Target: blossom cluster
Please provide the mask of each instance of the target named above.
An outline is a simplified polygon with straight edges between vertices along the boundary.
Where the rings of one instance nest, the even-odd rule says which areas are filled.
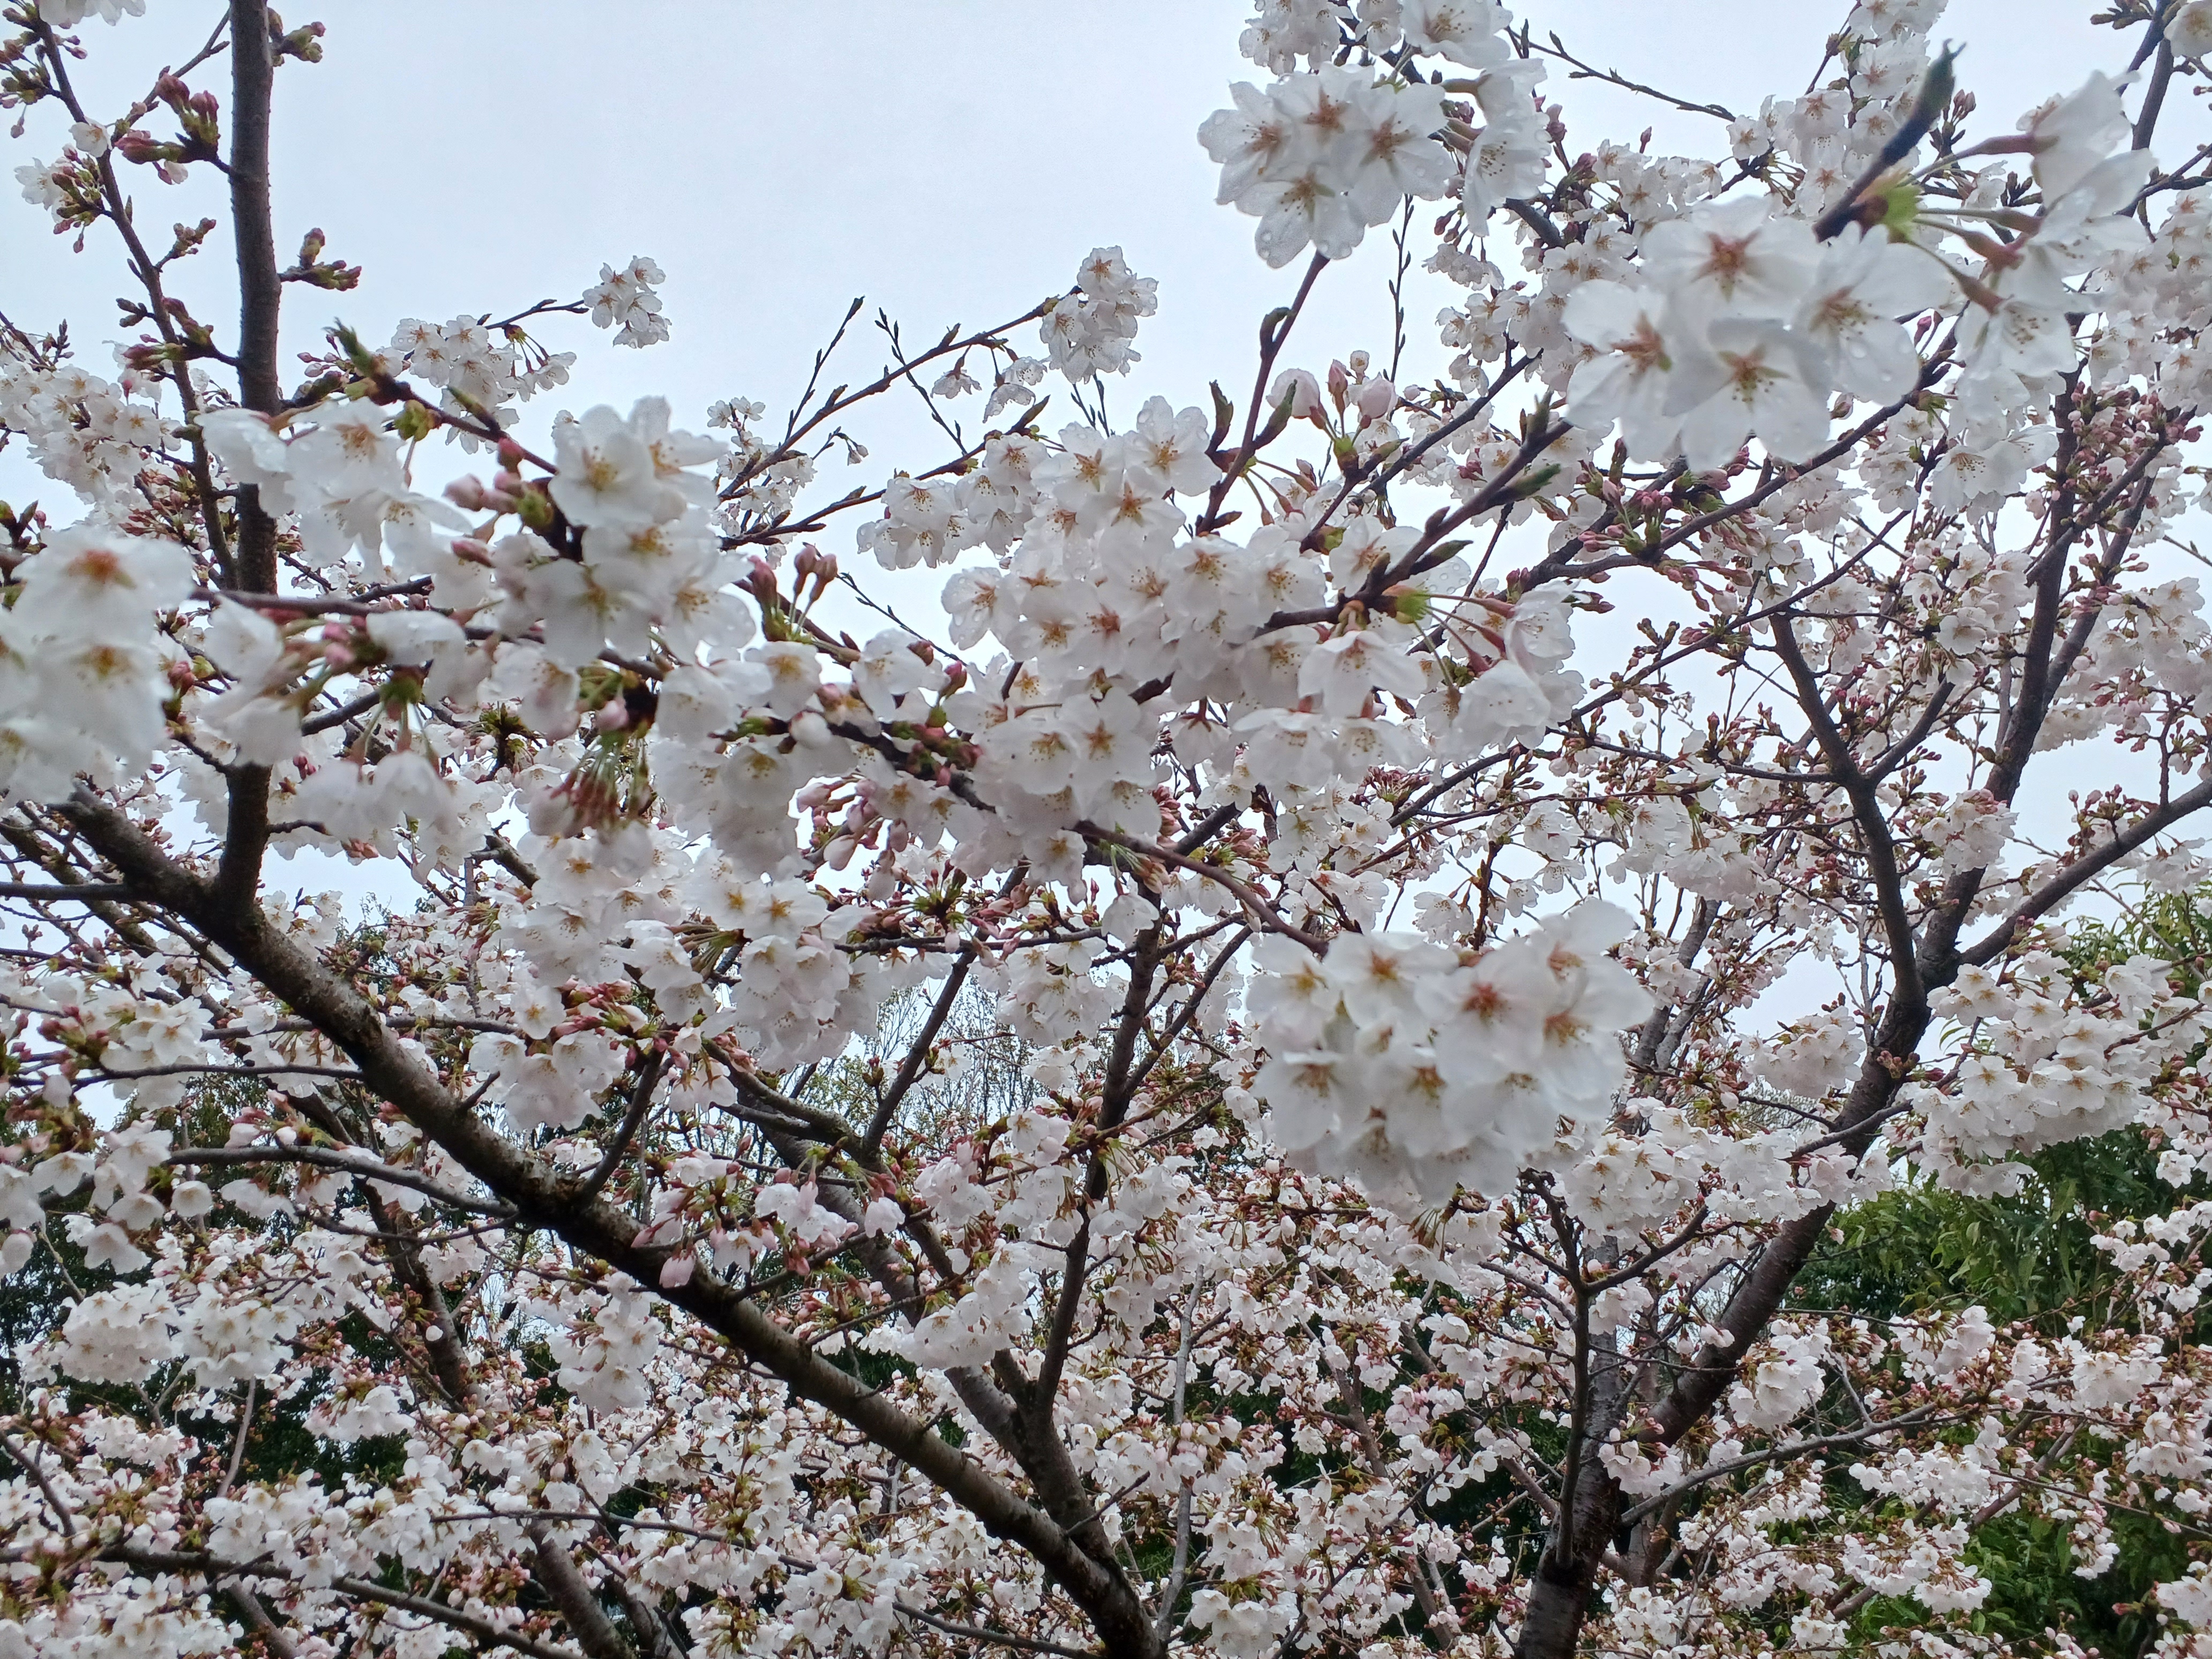
[[[1626,918],[1601,905],[1578,908],[1468,963],[1420,937],[1370,933],[1340,939],[1317,964],[1297,947],[1271,939],[1255,951],[1261,972],[1252,994],[1261,1036],[1272,1054],[1252,1087],[1273,1108],[1273,1135],[1295,1158],[1312,1167],[1351,1172],[1380,1200],[1420,1206],[1446,1203],[1455,1190],[1501,1191],[1519,1170],[1541,1159],[1566,1120],[1571,1123],[1607,1114],[1626,1068],[1614,1033],[1649,1015],[1650,999],[1606,952],[1625,930]]]
[[[665,274],[654,261],[641,254],[619,269],[602,264],[599,283],[586,290],[582,299],[596,327],[616,329],[615,344],[640,349],[670,338],[670,327],[657,287],[666,280]]]
[[[1358,247],[1369,228],[1389,222],[1407,201],[1456,195],[1470,224],[1480,225],[1502,205],[1539,187],[1543,178],[1547,142],[1545,117],[1532,94],[1543,66],[1516,53],[1509,42],[1511,15],[1492,0],[1415,0],[1390,9],[1396,27],[1378,18],[1361,33],[1370,52],[1387,56],[1396,72],[1379,81],[1368,68],[1324,66],[1334,48],[1336,13],[1322,7],[1314,15],[1322,33],[1300,42],[1267,43],[1258,55],[1279,70],[1289,68],[1299,52],[1313,57],[1312,70],[1288,73],[1265,90],[1242,82],[1232,88],[1236,107],[1215,112],[1200,129],[1200,140],[1223,169],[1218,200],[1260,218],[1255,246],[1268,264],[1281,267],[1310,246],[1323,258],[1343,258]],[[1469,76],[1425,84],[1406,65],[1429,52]],[[1464,94],[1472,101],[1454,106],[1449,94]]]
[[[2212,1280],[2203,812],[2212,808],[2212,629],[2185,547],[2204,489],[2205,181],[2151,161],[2159,114],[2203,88],[2212,2],[2111,13],[2136,63],[1992,129],[1931,39],[1937,0],[1860,0],[1804,91],[1724,111],[1702,156],[1573,131],[1579,82],[1651,94],[1480,0],[1257,0],[1243,46],[1265,74],[1199,133],[1268,265],[1314,258],[1208,397],[1151,385],[1106,408],[1164,295],[1110,245],[1010,320],[915,350],[887,313],[879,372],[841,327],[787,413],[734,390],[695,421],[660,398],[533,414],[598,371],[554,332],[666,338],[660,268],[636,257],[572,302],[334,329],[293,392],[264,335],[201,325],[180,296],[200,267],[125,249],[133,293],[112,380],[82,368],[69,338],[0,327],[0,428],[82,511],[0,509],[2,1269],[33,1311],[0,1420],[0,1657],[262,1651],[635,1655],[985,1650],[1486,1656],[1872,1650],[1908,1621],[1925,1650],[2008,1654],[2013,1575],[1990,1529],[2026,1526],[2110,1602],[2164,1609],[2152,1650],[2182,1659],[2212,1620],[2198,1529],[2212,1496],[2200,1310]],[[37,214],[100,241],[139,224],[115,167],[220,160],[253,215],[255,146],[223,147],[262,56],[219,51],[106,120],[56,32],[135,5],[40,0],[0,48],[9,94],[57,143],[20,174]],[[1305,300],[1380,226],[1402,246],[1388,338],[1330,357]],[[1989,1270],[1971,1225],[1937,1239],[1970,1295],[1923,1274],[1931,1217],[1967,1214],[2054,1244],[2073,1279]],[[299,283],[344,287],[314,236],[295,271],[239,259],[249,313],[296,321]],[[943,442],[869,467],[882,400],[915,392]],[[1415,259],[1451,298],[1426,337],[1403,315]],[[319,61],[312,28],[270,36],[284,76]],[[1048,373],[1076,416],[1038,416]],[[2130,1559],[2137,1520],[2172,1553]]]

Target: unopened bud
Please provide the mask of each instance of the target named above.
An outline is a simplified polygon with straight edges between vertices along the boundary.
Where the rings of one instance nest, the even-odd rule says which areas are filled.
[[[326,27],[321,21],[315,21],[283,34],[275,44],[280,55],[294,57],[308,63],[319,63],[322,58],[321,39]]]
[[[555,515],[553,506],[550,499],[542,489],[532,488],[522,494],[517,500],[515,510],[531,529],[541,532],[551,526]]]

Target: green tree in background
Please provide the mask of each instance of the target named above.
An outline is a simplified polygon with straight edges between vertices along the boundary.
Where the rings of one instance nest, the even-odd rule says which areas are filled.
[[[1978,1305],[1998,1324],[2024,1323],[2049,1336],[2089,1329],[2141,1329],[2142,1318],[2124,1293],[2124,1278],[2092,1240],[2114,1220],[2136,1220],[2169,1211],[2176,1193],[2157,1173],[2159,1147],[2151,1133],[2134,1127],[2026,1155],[2028,1173],[2014,1195],[1971,1197],[1917,1178],[1843,1213],[1797,1285],[1801,1306],[1847,1310],[1874,1320]],[[2158,1632],[2154,1611],[2142,1605],[2154,1583],[2177,1577],[2186,1566],[2185,1540],[2164,1520],[2119,1512],[2112,1519],[2122,1548],[2112,1569],[2096,1577],[2080,1577],[2067,1528],[2043,1517],[2013,1514],[1996,1517],[1977,1533],[1971,1552],[1996,1587],[1979,1615],[1994,1634],[2030,1641],[2051,1627],[2111,1658],[2142,1652]],[[2212,889],[2148,897],[2122,920],[2077,926],[2063,955],[2084,983],[2094,983],[2110,964],[2142,953],[2166,960],[2189,994],[2197,994],[2212,958]],[[1913,1622],[1912,1604],[1877,1596],[1861,1612],[1856,1632],[1871,1642],[1887,1626]],[[1838,1504],[1866,1501],[1856,1484],[1842,1475],[1831,1483]],[[2182,1340],[2193,1340],[2197,1321],[2185,1317]]]

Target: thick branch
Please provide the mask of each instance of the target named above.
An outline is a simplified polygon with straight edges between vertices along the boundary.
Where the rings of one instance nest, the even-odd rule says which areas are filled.
[[[203,929],[246,969],[354,1059],[366,1083],[478,1180],[514,1206],[524,1223],[544,1227],[579,1250],[649,1285],[657,1285],[674,1247],[640,1244],[636,1218],[601,1199],[575,1205],[568,1177],[476,1116],[384,1023],[373,1006],[268,919],[257,904],[228,907],[213,884],[173,862],[120,811],[85,791],[64,809],[72,823],[131,882]],[[863,1381],[832,1364],[773,1320],[739,1289],[696,1271],[687,1281],[659,1292],[724,1338],[798,1395],[823,1407],[914,1468],[969,1510],[988,1530],[1019,1546],[1085,1610],[1114,1651],[1148,1656],[1158,1650],[1141,1603],[1116,1571],[1080,1548],[1064,1528],[1022,1498],[985,1468]]]
[[[2184,818],[2212,805],[2212,780],[2208,780],[2171,800],[2095,850],[2068,866],[2059,875],[2029,896],[1984,939],[1959,953],[1961,963],[1979,967],[1998,957],[2009,947],[2021,929],[2118,861]]]
[[[282,288],[270,213],[270,134],[274,64],[265,0],[231,0],[233,92],[230,181],[241,311],[237,359],[241,406],[265,414],[276,412],[284,404],[278,373],[278,333]],[[225,837],[217,880],[233,907],[252,904],[269,835],[270,770],[264,767],[245,764],[230,772]],[[276,524],[260,502],[258,487],[247,484],[237,489],[237,581],[246,590],[273,593],[277,585]]]
[[[229,171],[241,307],[238,359],[242,406],[269,415],[282,409],[283,399],[278,373],[278,329],[282,290],[271,220],[270,173],[270,120],[275,60],[270,46],[269,21],[264,0],[231,0],[233,90],[232,141]],[[259,592],[274,591],[273,538],[264,552],[273,562],[260,575],[250,553],[246,561],[247,586]]]
[[[533,1577],[554,1601],[590,1659],[637,1659],[633,1648],[619,1633],[567,1549],[553,1538],[551,1524],[537,1520],[527,1526],[534,1547]]]

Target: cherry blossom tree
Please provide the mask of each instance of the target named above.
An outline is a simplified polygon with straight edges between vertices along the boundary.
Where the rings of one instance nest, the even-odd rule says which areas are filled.
[[[2212,651],[2195,566],[2212,304],[2212,150],[2171,137],[2211,82],[2212,0],[2117,0],[2108,62],[2016,120],[1984,118],[1929,0],[1858,0],[1799,93],[1734,110],[1671,99],[1484,0],[1263,0],[1243,37],[1257,71],[1196,134],[1287,295],[1214,384],[1108,412],[1162,295],[1113,246],[1071,251],[1068,289],[917,349],[884,318],[880,371],[847,319],[789,401],[548,411],[595,326],[633,349],[682,338],[653,260],[578,258],[580,299],[434,321],[350,316],[300,365],[278,350],[286,305],[345,307],[366,251],[271,216],[273,84],[323,75],[321,29],[231,0],[200,50],[119,110],[88,102],[76,66],[127,40],[144,0],[9,0],[0,99],[20,110],[23,197],[88,261],[120,261],[129,342],[95,373],[61,319],[13,318],[0,341],[0,434],[74,502],[0,511],[0,839],[8,863],[0,1263],[34,1309],[0,1399],[0,1659],[811,1654],[1302,1655],[2081,1651],[2075,1634],[1992,1624],[1991,1540],[2027,1519],[2081,1581],[2102,1583],[2134,1527],[2173,1552],[2132,1614],[2160,1655],[2212,1653],[2212,1369],[2196,1324],[2211,1219],[2204,931],[2145,920],[2203,911]],[[2155,1164],[2157,1206],[2081,1219],[2100,1263],[2095,1303],[1827,1304],[1841,1224],[2036,1190],[2053,1148],[2114,1135]],[[1705,157],[1571,132],[1547,77],[1599,77],[1713,123]],[[1300,313],[1370,235],[1397,246],[1394,339],[1313,342]],[[849,434],[868,406],[918,397],[936,444],[889,471]],[[230,215],[153,234],[164,188],[218,171]],[[1415,262],[1453,294],[1431,337],[1404,314]]]

